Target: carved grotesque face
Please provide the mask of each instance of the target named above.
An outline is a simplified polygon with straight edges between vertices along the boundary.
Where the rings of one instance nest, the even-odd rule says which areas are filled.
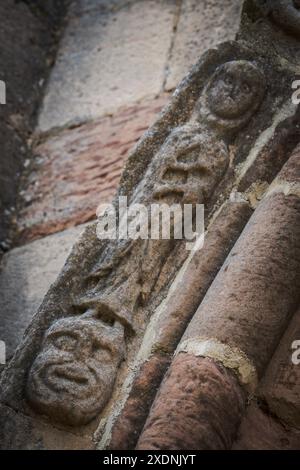
[[[265,16],[269,16],[275,23],[288,33],[300,37],[300,0],[256,0],[256,4],[258,5]]]
[[[119,323],[112,325],[106,325],[92,315],[85,314],[80,317],[72,317],[64,318],[55,322],[46,333],[41,351],[36,358],[29,373],[26,389],[27,398],[32,407],[40,413],[45,414],[54,419],[70,425],[79,425],[87,423],[100,412],[108,400],[112,390],[117,368],[124,355],[124,333],[123,328]]]
[[[260,102],[264,91],[264,81],[261,72],[252,63],[245,61],[233,61],[225,64],[218,68],[208,86],[206,92],[207,103],[211,113],[216,117],[227,120],[235,120],[247,115],[255,110]]]
[[[287,32],[296,36],[300,36],[300,0],[268,0],[269,12],[273,20]]]

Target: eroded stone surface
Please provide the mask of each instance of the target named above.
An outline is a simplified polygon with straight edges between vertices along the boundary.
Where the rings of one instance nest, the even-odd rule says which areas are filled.
[[[298,48],[300,17],[298,0],[245,0],[243,7],[242,20],[243,27],[241,37],[246,34],[248,39],[251,38],[252,44],[259,54],[270,55],[270,46],[273,50],[272,53],[283,61],[287,61],[293,68],[297,67],[300,59],[299,46]]]
[[[300,429],[300,372],[299,368],[300,330],[300,309],[294,316],[277,349],[269,365],[265,375],[257,393],[267,404],[270,411],[282,421],[296,428]]]
[[[157,99],[145,101],[122,110],[114,117],[101,118],[90,123],[60,132],[34,148],[34,152],[36,156],[34,169],[31,173],[26,189],[22,195],[24,202],[22,210],[18,221],[19,241],[25,241],[35,239],[96,218],[96,209],[100,203],[110,202],[116,191],[118,182],[129,150],[137,141],[143,132],[147,129],[168,99],[168,95],[162,95]]]
[[[0,446],[1,450],[43,450],[47,449],[68,450],[86,450],[95,448],[92,440],[75,435],[52,427],[49,423],[35,422],[22,413],[18,413],[10,408],[0,404],[1,419],[0,434]]]
[[[271,140],[268,141],[257,157],[254,164],[250,166],[247,172],[241,176],[238,186],[238,191],[245,191],[248,189],[258,181],[270,184],[287,161],[297,145],[300,139],[299,113],[299,109],[293,116],[288,117],[278,124],[275,130]],[[291,173],[293,173],[293,169],[291,167]]]
[[[158,120],[145,135],[130,155],[120,183],[119,194],[128,196],[129,203],[158,201],[179,202],[202,202],[208,205],[208,215],[210,211],[211,198],[220,196],[220,186],[230,187],[231,180],[225,176],[234,177],[233,163],[237,157],[239,162],[244,160],[260,132],[267,127],[288,94],[283,94],[280,102],[274,102],[273,94],[281,79],[289,80],[289,72],[281,70],[279,76],[276,66],[253,55],[252,50],[236,43],[222,44],[206,54],[182,83]],[[118,375],[117,364],[113,373],[110,368],[110,361],[103,355],[102,364],[98,363],[106,397],[114,393],[112,382],[105,374],[106,363],[113,378],[116,374],[119,384],[132,361],[150,316],[166,294],[169,285],[186,257],[186,253],[177,250],[173,251],[172,241],[166,240],[161,243],[145,243],[141,240],[125,242],[101,243],[96,238],[96,227],[92,224],[75,246],[64,269],[53,287],[48,293],[17,354],[3,373],[1,398],[3,402],[26,413],[33,413],[25,399],[23,392],[30,369],[35,367],[35,360],[48,359],[44,339],[59,319],[71,319],[75,327],[79,318],[85,318],[88,314],[98,321],[108,323],[114,331],[122,325],[125,331],[122,341],[129,357]],[[49,407],[48,419],[59,422],[64,415],[64,423],[75,424],[66,399],[63,413],[55,411],[55,407]],[[69,374],[65,363],[63,377],[56,376],[54,386],[57,396],[63,381],[80,382],[80,376]],[[47,393],[47,373],[44,382],[30,391],[30,399]],[[89,394],[90,382],[84,381],[85,395]],[[109,410],[109,403],[106,408],[102,402],[104,416]],[[82,419],[76,420],[76,425],[85,424]],[[69,399],[74,399],[69,386]],[[95,419],[99,419],[99,408],[95,414]],[[265,82],[272,84],[266,89]],[[106,349],[102,345],[100,354]],[[180,246],[176,241],[175,248]]]
[[[150,408],[162,379],[170,363],[171,359],[170,355],[160,352],[153,354],[149,360],[143,363],[134,380],[131,391],[125,406],[117,420],[112,430],[112,434],[108,445],[109,449],[122,450],[128,450],[134,448],[141,432]]]
[[[201,94],[188,123],[173,130],[159,151],[155,155],[142,181],[133,194],[131,204],[142,203],[149,207],[152,203],[161,204],[205,204],[223,177],[229,163],[229,153],[225,142],[248,122],[261,103],[265,91],[263,74],[257,67],[248,61],[231,61],[217,68]],[[153,291],[165,263],[180,241],[171,240],[120,240],[111,243],[108,249],[85,281],[91,284],[72,307],[80,313],[110,323],[116,336],[119,331],[120,323],[128,327],[133,325],[136,305],[146,305]],[[105,346],[101,344],[102,360],[95,365],[99,374],[96,381],[101,383],[103,400],[98,400],[98,407],[92,406],[87,409],[81,399],[81,392],[90,398],[93,388],[93,381],[86,380],[83,386],[78,376],[85,376],[85,365],[78,365],[77,373],[68,373],[70,359],[61,354],[60,373],[52,372],[53,356],[48,354],[47,341],[42,346],[29,374],[29,397],[31,403],[55,420],[63,420],[70,424],[83,424],[95,417],[102,410],[110,395],[118,367],[125,354],[119,353],[118,360],[112,361],[112,366],[103,353]],[[30,380],[43,364],[42,380]],[[125,348],[125,331],[122,329],[119,342],[121,350]],[[64,400],[61,400],[61,386],[65,392]],[[77,410],[75,419],[72,411],[76,405]],[[74,317],[70,322],[76,324],[78,320]],[[69,403],[73,398],[74,402],[70,410]],[[66,351],[67,346],[63,345],[61,351]],[[104,373],[105,368],[109,368],[109,374]],[[65,380],[70,386],[63,387]],[[52,326],[46,336],[51,333]]]
[[[1,311],[0,338],[6,342],[7,350],[7,360],[11,357],[15,349],[18,345],[26,328],[37,310],[50,286],[55,280],[66,260],[67,256],[76,240],[85,227],[79,227],[62,232],[13,250],[6,254],[2,260],[0,278],[0,307]]]
[[[0,107],[1,145],[0,178],[0,249],[7,250],[12,243],[13,232],[12,228],[14,209],[17,199],[17,192],[21,173],[30,154],[27,143],[27,139],[35,124],[37,105],[42,93],[43,85],[48,72],[52,57],[55,40],[54,33],[60,25],[60,20],[64,10],[65,1],[61,1],[56,7],[56,14],[52,16],[53,11],[48,2],[31,2],[30,0],[19,2],[11,0],[3,0],[0,5],[1,28],[0,33],[0,54],[2,66],[0,72],[0,80],[5,82],[5,104],[2,103],[2,95]],[[40,15],[36,3],[43,4],[48,10],[49,15]]]
[[[298,145],[291,156],[290,157],[288,161],[284,166],[281,171],[278,178],[279,181],[294,184],[299,184],[300,182],[300,146]]]
[[[184,76],[189,68],[193,65],[204,52],[222,41],[233,40],[238,30],[239,24],[241,6],[241,2],[238,0],[212,1],[207,2],[195,0],[183,0],[180,9],[176,31],[170,59],[168,63],[168,74],[166,84],[166,90],[170,90],[176,87],[179,82]]]
[[[226,345],[237,347],[247,355],[261,373],[267,365],[277,344],[287,325],[290,317],[299,302],[300,288],[300,199],[296,196],[285,196],[281,193],[268,197],[256,210],[214,281],[183,338],[216,339]]]
[[[236,432],[236,427],[240,420],[244,404],[244,396],[234,377],[225,369],[208,359],[196,357],[192,355],[181,353],[174,360],[166,376],[153,405],[150,414],[138,443],[137,449],[156,450],[218,450],[230,448]]]
[[[116,12],[91,11],[79,17],[71,18],[64,35],[54,69],[51,75],[39,120],[39,130],[45,131],[55,127],[60,127],[72,122],[84,122],[106,114],[112,114],[122,106],[126,106],[148,96],[153,97],[161,92],[164,79],[165,66],[170,45],[173,22],[175,0],[169,2],[149,0],[141,2],[127,2],[126,7]]]
[[[246,203],[231,203],[224,207],[219,215],[209,228],[205,238],[204,248],[194,254],[180,279],[173,282],[172,293],[168,295],[163,306],[158,308],[159,316],[155,313],[145,333],[144,340],[141,350],[146,349],[149,355],[144,351],[144,361],[137,371],[129,396],[121,412],[113,426],[111,438],[108,444],[110,449],[131,449],[135,447],[137,440],[145,422],[156,391],[168,366],[172,359],[172,355],[190,319],[203,298],[208,288],[247,221],[252,211]]]
[[[128,5],[128,3],[132,3],[137,0],[72,0],[69,9],[69,15],[74,15],[79,16],[85,13],[89,13],[91,12],[96,13],[100,11],[104,12],[111,11],[115,11]]]
[[[248,408],[246,413],[242,421],[240,428],[238,432],[237,439],[232,448],[234,450],[299,450],[300,444],[300,431],[282,424],[271,415],[262,411],[256,404],[251,404]]]
[[[269,8],[269,12],[274,22],[288,32],[298,37],[300,36],[300,14],[299,10],[300,6],[298,0],[269,0],[267,3],[267,7]]]

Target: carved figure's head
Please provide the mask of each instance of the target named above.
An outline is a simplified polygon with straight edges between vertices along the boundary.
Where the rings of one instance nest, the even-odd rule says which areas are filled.
[[[300,36],[300,0],[268,0],[263,2],[256,0],[259,5],[263,5],[263,9],[267,15],[269,15],[274,22],[284,30],[288,33],[298,37]]]
[[[206,121],[210,126],[225,132],[237,131],[246,124],[257,109],[263,98],[265,90],[265,81],[263,73],[251,62],[243,60],[239,60],[226,63],[218,67],[208,83],[196,107],[197,119]]]
[[[45,335],[41,350],[35,360],[30,370],[26,386],[26,396],[31,406],[40,413],[47,415],[51,418],[73,426],[86,424],[99,414],[109,399],[115,379],[118,366],[125,355],[124,328],[116,319],[112,324],[104,323],[97,315],[95,311],[91,310],[80,316],[74,316],[63,318],[55,322],[48,330]]]

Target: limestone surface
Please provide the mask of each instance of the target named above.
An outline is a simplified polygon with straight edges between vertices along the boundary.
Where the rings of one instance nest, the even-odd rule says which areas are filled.
[[[181,4],[180,14],[178,16],[175,37],[168,64],[168,74],[166,82],[166,90],[174,89],[189,69],[205,51],[223,41],[233,40],[238,30],[241,10],[241,2],[238,0],[226,0],[221,2],[217,0],[204,1],[194,0],[183,0]]]
[[[54,282],[65,262],[68,254],[72,246],[83,229],[82,225],[78,227],[53,235],[12,250],[3,257],[1,266],[0,279],[0,306],[1,312],[0,335],[0,339],[5,341],[7,350],[7,360],[11,357],[15,349],[20,342],[24,332],[38,308],[51,284]]]
[[[149,1],[127,2],[123,9],[115,11],[89,10],[78,17],[70,18],[50,80],[39,119],[39,131],[45,131],[71,123],[87,121],[106,114],[112,114],[122,106],[131,104],[149,96],[155,97],[162,89],[166,63],[172,35],[175,0],[169,2],[150,0]]]

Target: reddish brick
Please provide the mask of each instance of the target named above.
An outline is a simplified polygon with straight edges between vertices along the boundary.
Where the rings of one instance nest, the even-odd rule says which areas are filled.
[[[143,102],[122,110],[116,115],[112,117],[104,117],[95,121],[62,131],[58,134],[49,138],[35,147],[36,161],[35,168],[30,177],[29,183],[24,195],[27,205],[21,209],[19,224],[20,237],[22,241],[35,239],[88,221],[94,219],[97,206],[101,203],[110,201],[115,193],[127,154],[143,133],[152,123],[155,117],[167,101],[169,95],[165,94],[156,99]]]

